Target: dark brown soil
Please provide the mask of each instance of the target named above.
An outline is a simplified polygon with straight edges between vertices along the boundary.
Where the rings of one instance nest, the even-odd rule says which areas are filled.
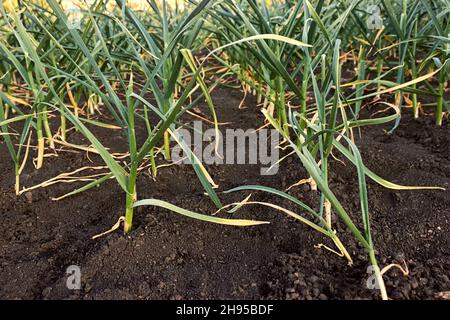
[[[347,266],[346,261],[335,254],[313,247],[320,243],[331,244],[318,233],[281,213],[262,207],[247,207],[238,213],[239,217],[269,220],[270,225],[247,228],[226,227],[192,220],[158,208],[145,207],[137,209],[135,228],[129,237],[118,231],[93,241],[91,237],[112,227],[124,210],[124,194],[115,182],[111,181],[89,192],[57,202],[50,199],[68,192],[83,184],[59,184],[16,197],[13,190],[14,177],[10,160],[3,141],[0,145],[0,298],[7,299],[359,299],[378,299],[378,291],[366,289],[368,260],[364,252],[341,223],[335,222],[339,234],[356,262],[353,267]],[[391,299],[436,299],[441,292],[450,291],[450,195],[448,191],[389,191],[369,181],[369,197],[374,238],[381,266],[406,261],[411,275],[405,277],[395,270],[389,271],[385,278]],[[374,171],[390,181],[407,185],[430,185],[450,188],[450,122],[445,122],[442,128],[435,128],[432,117],[423,117],[417,121],[405,114],[399,128],[391,135],[384,134],[387,127],[364,128],[359,143],[365,164]],[[166,200],[181,207],[206,214],[215,212],[215,207],[205,195],[192,168],[188,166],[172,166],[161,169],[155,182],[146,174],[140,175],[138,187],[140,199],[155,198]],[[258,184],[284,189],[307,176],[296,157],[286,159],[277,176],[261,176],[258,165],[235,165],[207,166],[209,171],[222,190],[246,184]],[[221,122],[232,122],[230,128],[258,128],[263,120],[253,99],[247,97],[245,110],[237,110],[242,94],[238,91],[217,89],[214,98]],[[102,164],[93,154],[60,152],[59,156],[47,158],[44,169],[35,171],[30,163],[22,177],[22,185],[31,186],[62,173],[87,165]],[[360,218],[355,167],[334,160],[331,164],[331,188],[354,218]],[[82,290],[70,291],[65,287],[67,265],[80,265],[82,273]],[[123,151],[125,140],[104,130],[94,129],[105,145]],[[305,185],[293,189],[290,193],[315,207],[319,195]],[[292,205],[273,196],[255,193],[252,199],[276,203],[293,210]],[[224,204],[242,200],[246,193],[221,195]],[[69,140],[82,143],[73,133]]]

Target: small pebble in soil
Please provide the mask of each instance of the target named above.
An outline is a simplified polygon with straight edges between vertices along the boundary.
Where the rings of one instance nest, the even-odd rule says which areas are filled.
[[[27,201],[27,203],[31,204],[33,201],[33,196],[32,192],[26,192],[25,195],[25,197]]]

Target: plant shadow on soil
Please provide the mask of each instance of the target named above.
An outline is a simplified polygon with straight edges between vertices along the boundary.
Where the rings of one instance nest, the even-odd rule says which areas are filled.
[[[368,260],[365,253],[340,222],[334,219],[340,237],[355,260],[355,266],[349,267],[344,259],[330,252],[314,248],[319,243],[331,244],[318,233],[281,213],[261,206],[247,206],[238,213],[239,218],[249,218],[270,221],[270,225],[242,228],[223,226],[192,220],[160,208],[143,207],[136,209],[134,230],[128,237],[118,231],[95,240],[90,237],[109,229],[123,213],[124,193],[113,180],[91,191],[57,202],[50,199],[71,191],[82,184],[60,184],[34,190],[16,198],[14,192],[13,167],[2,140],[0,144],[0,170],[2,174],[0,194],[0,297],[4,299],[368,299],[379,298],[379,292],[366,287]],[[441,292],[450,290],[450,191],[389,191],[368,180],[369,201],[374,240],[381,266],[405,260],[411,274],[406,278],[397,270],[390,270],[385,277],[389,295],[393,299],[435,299]],[[415,120],[409,115],[404,115],[400,126],[391,136],[384,133],[392,125],[364,128],[357,140],[366,166],[389,181],[406,185],[433,185],[450,189],[450,124],[447,120],[441,128],[436,128],[430,115]],[[217,210],[206,196],[190,165],[162,167],[155,182],[146,174],[141,174],[138,181],[139,199],[158,198],[193,211],[210,214]],[[260,165],[208,165],[207,169],[222,191],[245,184],[260,184],[283,190],[307,176],[296,157],[289,157],[282,165],[278,174],[273,176],[260,176]],[[247,97],[244,110],[237,110],[243,95],[240,91],[220,88],[213,95],[220,122],[232,122],[220,128],[258,128],[264,120],[253,97]],[[57,175],[87,165],[102,165],[101,159],[91,154],[60,151],[58,157],[47,157],[43,170],[35,171],[30,162],[21,178],[22,186],[32,186]],[[356,170],[352,165],[333,160],[331,164],[331,188],[354,218],[360,217]],[[122,151],[127,140],[104,129],[91,128],[101,141],[114,150]],[[82,274],[82,290],[71,291],[66,288],[66,268],[70,265],[80,265]],[[304,185],[292,189],[291,194],[316,207],[319,193]],[[300,209],[274,196],[255,192],[252,200],[272,202],[303,214]],[[219,194],[225,204],[241,200],[249,193]],[[76,143],[87,143],[75,133],[71,133],[69,140]]]

